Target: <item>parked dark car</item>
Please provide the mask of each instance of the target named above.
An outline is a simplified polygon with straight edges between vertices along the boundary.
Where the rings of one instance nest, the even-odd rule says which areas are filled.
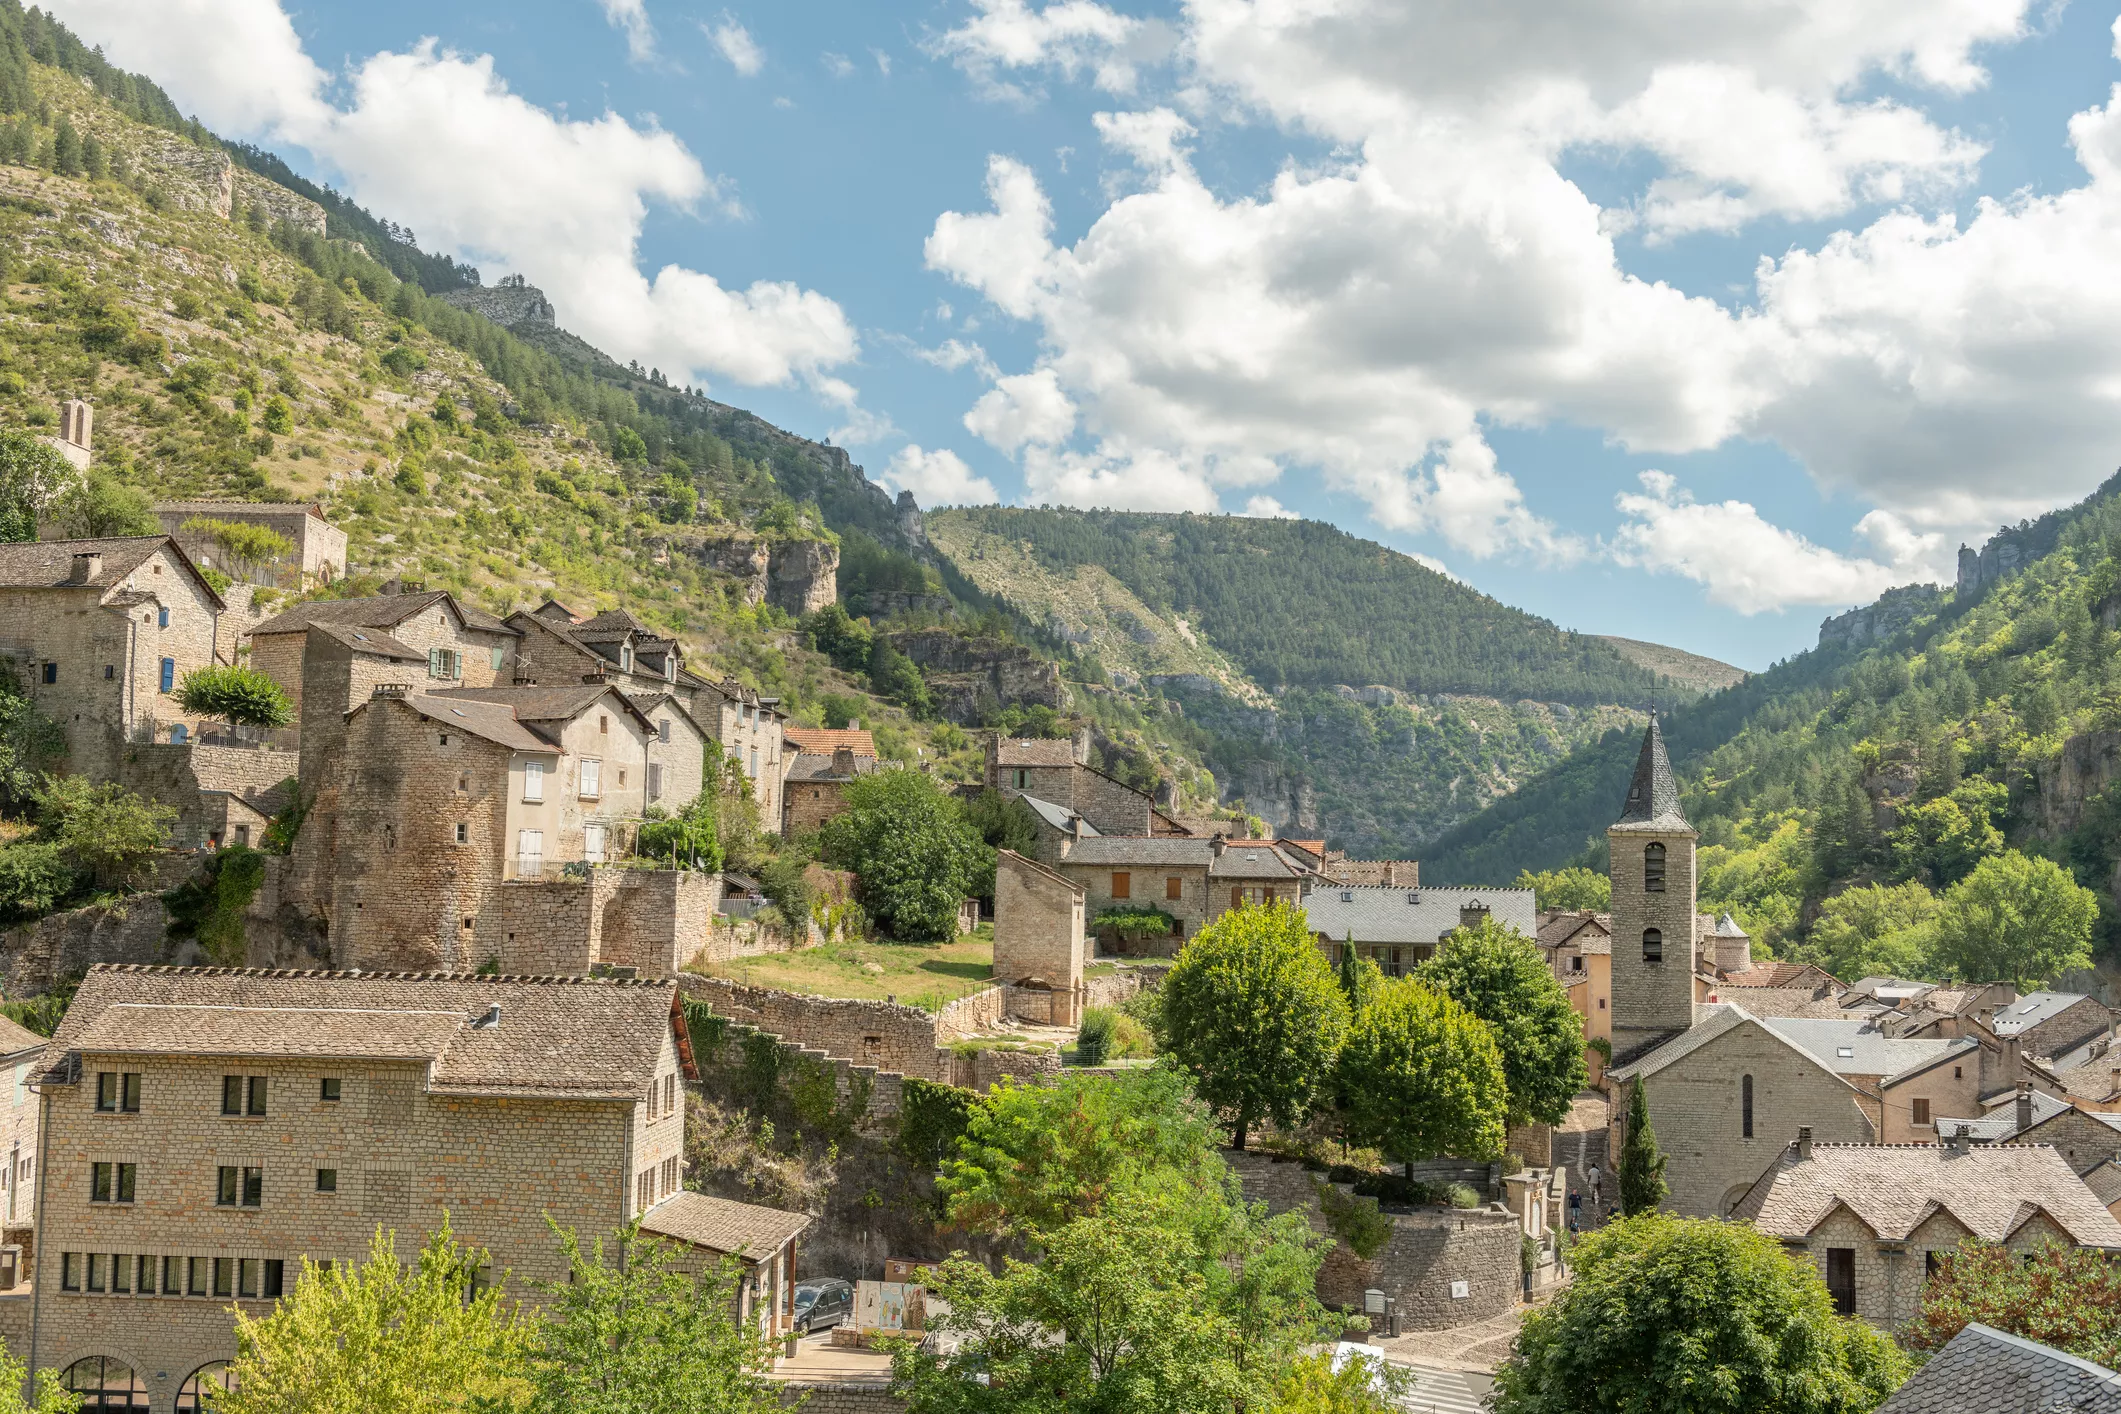
[[[797,1283],[794,1295],[794,1328],[801,1335],[840,1324],[851,1317],[854,1292],[850,1282],[835,1278],[820,1278]]]

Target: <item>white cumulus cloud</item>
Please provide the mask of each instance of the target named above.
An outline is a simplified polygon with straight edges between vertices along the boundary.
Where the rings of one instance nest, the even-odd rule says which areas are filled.
[[[993,504],[999,501],[999,496],[993,484],[984,477],[977,476],[955,452],[944,448],[928,450],[917,444],[909,444],[895,452],[883,479],[898,489],[910,491],[922,506]]]
[[[702,24],[702,28],[725,60],[742,76],[751,77],[762,71],[764,64],[764,52],[743,24],[725,10],[712,25]]]
[[[931,41],[929,51],[951,58],[993,96],[1020,98],[1028,96],[1020,85],[1001,76],[1007,72],[1051,68],[1068,78],[1087,73],[1098,87],[1116,93],[1134,89],[1139,65],[1158,61],[1172,49],[1173,35],[1162,22],[1128,15],[1093,0],[1055,0],[1040,7],[1023,0],[972,0],[974,15]]]
[[[1241,515],[1252,518],[1297,519],[1301,518],[1299,513],[1284,506],[1274,497],[1267,495],[1254,495],[1246,503]]]
[[[188,0],[144,9],[116,0],[63,0],[54,10],[122,64],[154,72],[180,104],[223,132],[301,145],[332,166],[356,201],[418,229],[425,244],[489,267],[526,273],[548,292],[567,327],[623,358],[634,357],[683,383],[723,378],[754,385],[806,382],[843,404],[852,392],[828,373],[860,351],[855,329],[835,300],[787,281],[763,280],[732,290],[707,273],[672,264],[648,273],[635,260],[641,230],[652,203],[684,209],[726,206],[729,196],[673,134],[608,113],[585,119],[559,117],[512,92],[488,56],[464,56],[425,40],[407,52],[378,52],[350,68],[342,101],[327,101],[324,74],[304,53],[284,13],[268,0]],[[255,41],[238,65],[225,56],[230,31]],[[222,36],[216,43],[194,43],[198,34]]]
[[[644,62],[653,58],[656,50],[656,35],[643,0],[601,0],[601,6],[608,22],[626,34],[630,57],[636,62]]]

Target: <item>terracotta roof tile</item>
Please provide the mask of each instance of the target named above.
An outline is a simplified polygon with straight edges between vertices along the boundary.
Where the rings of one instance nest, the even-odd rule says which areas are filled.
[[[830,756],[836,750],[843,747],[853,750],[857,756],[875,758],[877,754],[872,732],[866,729],[833,729],[789,727],[783,729],[783,737],[793,749],[800,752]]]

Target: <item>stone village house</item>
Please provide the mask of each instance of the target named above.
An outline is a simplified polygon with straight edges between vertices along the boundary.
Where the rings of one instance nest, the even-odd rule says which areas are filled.
[[[280,563],[223,565],[219,568],[248,583],[295,589],[332,582],[346,576],[346,532],[326,521],[321,506],[314,503],[273,503],[210,501],[180,501],[158,503],[153,509],[165,532],[175,538],[198,564],[209,565],[226,552],[210,535],[184,528],[200,519],[253,526],[282,535],[294,548]]]
[[[445,591],[426,591],[350,599],[320,599],[301,602],[251,628],[250,666],[274,679],[290,697],[299,722],[304,714],[305,666],[313,629],[320,629],[343,649],[403,664],[389,670],[402,679],[434,687],[506,685],[515,679],[518,631]],[[335,694],[331,703],[340,711],[349,710],[354,703]]]
[[[1329,960],[1337,964],[1344,948],[1352,944],[1360,956],[1376,962],[1387,977],[1402,976],[1431,957],[1450,935],[1461,927],[1475,927],[1488,916],[1529,938],[1536,933],[1534,893],[1528,889],[1404,888],[1317,883],[1305,899],[1311,929]]]
[[[681,1245],[687,1267],[741,1251],[740,1317],[775,1335],[791,1328],[794,1244],[807,1218],[683,1191],[684,1081],[695,1077],[671,981],[103,966],[92,968],[45,1055],[36,1093],[47,1159],[39,1170],[39,1221],[29,1288],[0,1296],[0,1334],[37,1367],[57,1367],[94,1409],[191,1410],[236,1354],[230,1305],[260,1316],[298,1280],[301,1262],[362,1262],[378,1226],[393,1236],[398,1257],[408,1261],[446,1215],[458,1240],[490,1254],[489,1278],[528,1302],[567,1271],[546,1217],[592,1240],[641,1215],[644,1230]]]
[[[1840,1311],[1892,1331],[1919,1311],[1922,1287],[1940,1256],[1970,1237],[2028,1255],[2046,1242],[2102,1249],[2121,1257],[2121,1227],[2053,1148],[2045,1145],[1973,1145],[1960,1138],[1945,1144],[1882,1145],[1815,1143],[1804,1127],[1732,1208],[1732,1219],[1750,1222],[1816,1264]]]
[[[1177,920],[1171,950],[1229,910],[1246,904],[1301,903],[1310,874],[1294,859],[1272,843],[1167,835],[1086,834],[1060,841],[1059,856],[1048,865],[1084,891],[1086,911],[1091,919],[1110,907],[1160,910]]]

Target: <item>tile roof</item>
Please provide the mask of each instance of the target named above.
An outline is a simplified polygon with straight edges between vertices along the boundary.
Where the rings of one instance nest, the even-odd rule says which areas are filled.
[[[1209,874],[1212,879],[1248,879],[1293,880],[1303,877],[1309,872],[1306,867],[1276,846],[1258,842],[1230,842],[1220,854],[1214,853],[1211,841],[1208,846],[1210,855]]]
[[[865,729],[837,729],[786,727],[783,731],[784,738],[796,751],[828,755],[843,746],[853,750],[857,756],[877,757],[872,731]]]
[[[1616,824],[1651,830],[1685,830],[1691,828],[1684,817],[1679,790],[1668,759],[1658,716],[1653,712],[1649,721],[1621,814]]]
[[[324,513],[319,505],[312,502],[249,502],[214,500],[156,502],[153,507],[154,513],[193,513],[207,515],[232,513],[287,515],[306,514],[322,519]]]
[[[0,1056],[13,1055],[25,1050],[41,1048],[48,1044],[48,1038],[40,1035],[6,1017],[0,1017]]]
[[[1702,1018],[1691,1028],[1614,1068],[1608,1073],[1617,1080],[1652,1076],[1710,1044],[1722,1036],[1747,1025],[1755,1026],[1766,1036],[1782,1043],[1813,1065],[1821,1064],[1815,1055],[1744,1008],[1730,1003],[1704,1005],[1696,1009]],[[1833,1077],[1845,1085],[1849,1084],[1837,1074]],[[1853,1103],[1856,1093],[1851,1085],[1850,1096]]]
[[[1970,1323],[1881,1404],[1874,1414],[2121,1414],[2121,1376],[2089,1361],[1979,1323]]]
[[[243,1012],[222,1022],[189,1052],[212,1055],[211,1045],[260,1047],[254,1054],[322,1054],[312,1046],[344,1050],[348,1059],[403,1060],[423,1046],[433,1045],[428,1085],[432,1092],[627,1099],[646,1093],[671,1028],[674,982],[428,973],[344,972],[97,964],[89,969],[44,1057],[50,1069],[90,1041],[115,1048],[126,1043],[129,1023],[138,1022],[147,1041],[159,1047],[181,1045],[175,1020],[201,1025],[199,1018],[214,1012]],[[499,1023],[487,1028],[472,1023],[498,1004]],[[431,1019],[448,1012],[458,1019],[446,1028]]]
[[[754,1261],[766,1259],[810,1225],[807,1215],[683,1190],[648,1209],[641,1217],[641,1228],[719,1253],[744,1255]]]
[[[1813,1144],[1810,1158],[1801,1158],[1793,1141],[1730,1214],[1733,1220],[1752,1222],[1761,1231],[1787,1239],[1804,1239],[1837,1207],[1846,1206],[1883,1241],[1903,1241],[1935,1212],[1945,1211],[1982,1241],[2001,1242],[2042,1211],[2080,1246],[2121,1249],[2121,1227],[2051,1145],[1976,1145],[1959,1152],[1946,1144],[1898,1145]]]
[[[426,591],[352,599],[314,599],[300,602],[249,630],[254,635],[304,631],[313,624],[333,624],[388,629],[423,611],[446,601],[467,628],[518,636],[518,632],[482,610],[463,604],[447,591]]]
[[[1893,1039],[1867,1019],[1838,1019],[1777,1017],[1766,1019],[1765,1024],[1809,1052],[1835,1073],[1888,1076],[1932,1063],[1955,1050],[1968,1050],[1979,1046],[1973,1040]]]
[[[2097,1200],[2112,1211],[2114,1203],[2121,1202],[2121,1162],[2110,1159],[2100,1163],[2080,1177]]]
[[[1074,745],[1072,739],[1019,738],[1000,738],[997,744],[997,764],[1002,767],[1075,766]]]
[[[1727,994],[1720,990],[1725,984],[1722,980],[1712,983],[1713,995],[1717,1001],[1741,1003],[1748,1013],[1759,1019],[1789,1018],[1847,1020],[1847,1011],[1831,996],[1819,997],[1813,988],[1742,987]]]
[[[0,543],[0,588],[68,588],[75,555],[98,553],[103,557],[96,574],[82,587],[109,589],[118,585],[165,546],[219,605],[224,603],[175,540],[167,534],[152,536]]]
[[[573,631],[577,636],[587,638],[600,638],[606,635],[619,636],[629,633],[655,639],[663,638],[626,610],[622,608],[603,611],[573,623]]]
[[[1563,945],[1581,933],[1591,932],[1601,935],[1609,945],[1611,934],[1611,914],[1586,911],[1558,910],[1540,914],[1537,937],[1542,946],[1551,948]]]
[[[1748,969],[1726,974],[1719,979],[1719,985],[1735,987],[1792,988],[1803,986],[1826,986],[1835,983],[1831,975],[1811,964],[1788,962],[1759,963]]]
[[[1707,935],[1720,938],[1748,938],[1749,936],[1737,922],[1731,913],[1725,911],[1715,922],[1713,930]]]
[[[1998,1007],[1989,1028],[2000,1038],[2016,1035],[2040,1025],[2088,998],[2082,994],[2042,991],[2025,995],[2006,1007]]]
[[[1306,901],[1312,931],[1337,941],[1351,935],[1360,943],[1434,943],[1460,925],[1460,909],[1478,903],[1486,906],[1494,920],[1530,937],[1537,931],[1535,895],[1530,889],[1398,888],[1316,885]]]
[[[257,1007],[119,1002],[107,1007],[73,1037],[73,1049],[94,1054],[230,1056],[402,1061],[429,1061],[442,1055],[467,1018],[463,1011]]]

